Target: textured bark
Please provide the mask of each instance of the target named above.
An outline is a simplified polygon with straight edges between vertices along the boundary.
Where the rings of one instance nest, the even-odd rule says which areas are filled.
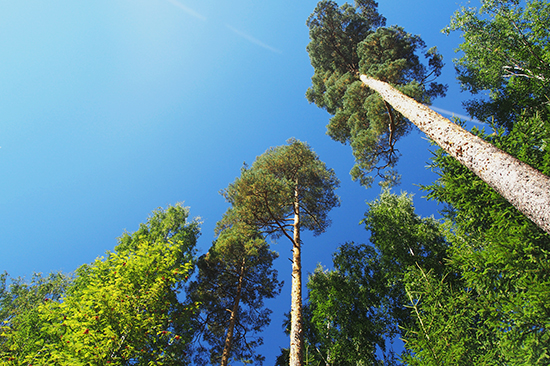
[[[495,190],[520,211],[546,232],[550,234],[550,178],[537,170],[506,153],[448,120],[426,106],[403,94],[386,83],[361,74],[361,79],[363,83],[380,94],[386,102],[406,117],[431,139]]]
[[[295,193],[293,234],[293,250],[292,273],[291,308],[290,352],[290,366],[303,366],[303,348],[302,293],[301,268],[300,216],[299,203],[299,192],[297,187]]]
[[[235,299],[234,304],[232,309],[228,328],[223,350],[221,362],[221,366],[227,366],[229,359],[232,346],[233,336],[235,325],[236,323],[238,310],[241,297],[242,288],[242,284],[244,279],[245,265],[245,259],[243,259],[239,275],[237,290]]]

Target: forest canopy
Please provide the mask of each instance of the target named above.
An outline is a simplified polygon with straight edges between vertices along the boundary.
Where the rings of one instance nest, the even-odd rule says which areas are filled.
[[[311,39],[307,49],[314,72],[306,98],[330,114],[326,133],[337,142],[350,145],[355,162],[351,177],[367,187],[381,177],[381,194],[363,205],[363,199],[335,193],[342,182],[311,145],[295,138],[268,148],[249,165],[245,163],[220,194],[229,207],[218,219],[212,243],[200,251],[201,219],[191,217],[191,209],[180,203],[153,210],[133,232],[123,231],[113,248],[70,273],[33,274],[29,279],[0,274],[0,364],[9,366],[40,365],[211,365],[248,364],[361,366],[366,365],[550,365],[550,235],[444,149],[433,145],[429,167],[438,177],[421,187],[427,199],[437,202],[442,211],[422,216],[415,207],[423,199],[406,192],[396,193],[398,144],[413,128],[411,121],[361,81],[361,75],[378,80],[425,106],[446,93],[446,86],[438,82],[444,63],[435,47],[428,48],[422,39],[399,26],[389,26],[374,0],[357,0],[352,4],[321,0],[306,21]],[[471,134],[546,176],[550,175],[550,57],[549,38],[550,5],[547,1],[483,0],[478,8],[459,8],[443,31],[462,35],[455,64],[458,81],[470,99],[463,104],[470,116],[486,123],[487,128],[471,128]],[[302,267],[303,259],[315,251],[327,251],[324,236],[333,220],[357,221],[363,234],[351,241],[347,232],[338,232],[331,263],[320,263],[310,274]],[[286,344],[272,344],[265,334],[274,314],[288,313],[282,331],[288,335]],[[274,309],[271,302],[285,291],[280,262],[291,280],[288,305]],[[338,206],[345,201],[365,208],[361,217],[350,217]],[[276,360],[262,354],[264,344],[281,351]],[[455,118],[456,125],[467,126],[465,122]]]

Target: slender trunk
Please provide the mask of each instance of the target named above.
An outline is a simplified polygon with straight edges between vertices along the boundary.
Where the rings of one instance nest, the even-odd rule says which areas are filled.
[[[290,366],[303,366],[303,356],[302,301],[301,261],[300,223],[299,198],[298,183],[295,190],[294,213],[294,220],[293,229],[294,233],[293,240],[292,282],[291,299],[291,319],[290,342]]]
[[[236,295],[230,317],[230,319],[221,360],[221,366],[227,366],[229,359],[232,346],[233,336],[235,326],[237,318],[238,309],[241,297],[242,288],[242,284],[244,279],[245,265],[245,259],[243,258],[240,270],[238,282]]]
[[[377,92],[398,111],[414,124],[431,139],[495,190],[520,211],[546,232],[550,234],[550,177],[544,175],[537,170],[506,153],[448,120],[426,106],[403,94],[384,82],[361,75],[361,79],[363,83]]]

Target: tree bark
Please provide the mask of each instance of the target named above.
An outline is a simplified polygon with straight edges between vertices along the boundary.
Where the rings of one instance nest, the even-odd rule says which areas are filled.
[[[290,366],[303,366],[303,350],[302,307],[302,287],[301,274],[300,221],[299,198],[298,184],[296,184],[295,192],[293,234],[293,250],[292,273],[291,308],[290,352]]]
[[[506,153],[448,120],[426,106],[403,94],[388,84],[361,74],[360,78],[363,83],[380,94],[386,102],[406,117],[431,139],[495,190],[520,211],[546,232],[550,234],[550,178],[537,170]]]
[[[228,328],[223,350],[221,362],[221,366],[227,366],[229,359],[232,346],[233,336],[235,326],[237,318],[238,309],[241,297],[242,288],[242,284],[244,279],[245,265],[245,259],[243,258],[240,270],[238,282],[236,295],[231,314]]]

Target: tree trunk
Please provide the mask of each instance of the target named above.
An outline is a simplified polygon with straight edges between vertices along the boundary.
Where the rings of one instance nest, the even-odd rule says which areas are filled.
[[[291,308],[290,352],[290,366],[303,366],[303,346],[302,313],[302,289],[301,272],[300,223],[299,194],[298,187],[296,187],[295,192],[293,235],[293,250],[292,273]]]
[[[244,279],[245,265],[245,259],[243,258],[240,270],[238,282],[236,295],[233,307],[231,313],[229,324],[223,350],[221,362],[221,366],[227,366],[230,355],[232,345],[233,337],[234,330],[237,318],[238,309],[241,297],[242,288],[242,284]]]
[[[550,234],[550,178],[537,170],[506,153],[448,120],[426,106],[403,94],[385,82],[361,75],[361,81],[366,85],[380,94],[386,102],[406,117],[431,139],[495,190],[520,211],[546,232]]]

